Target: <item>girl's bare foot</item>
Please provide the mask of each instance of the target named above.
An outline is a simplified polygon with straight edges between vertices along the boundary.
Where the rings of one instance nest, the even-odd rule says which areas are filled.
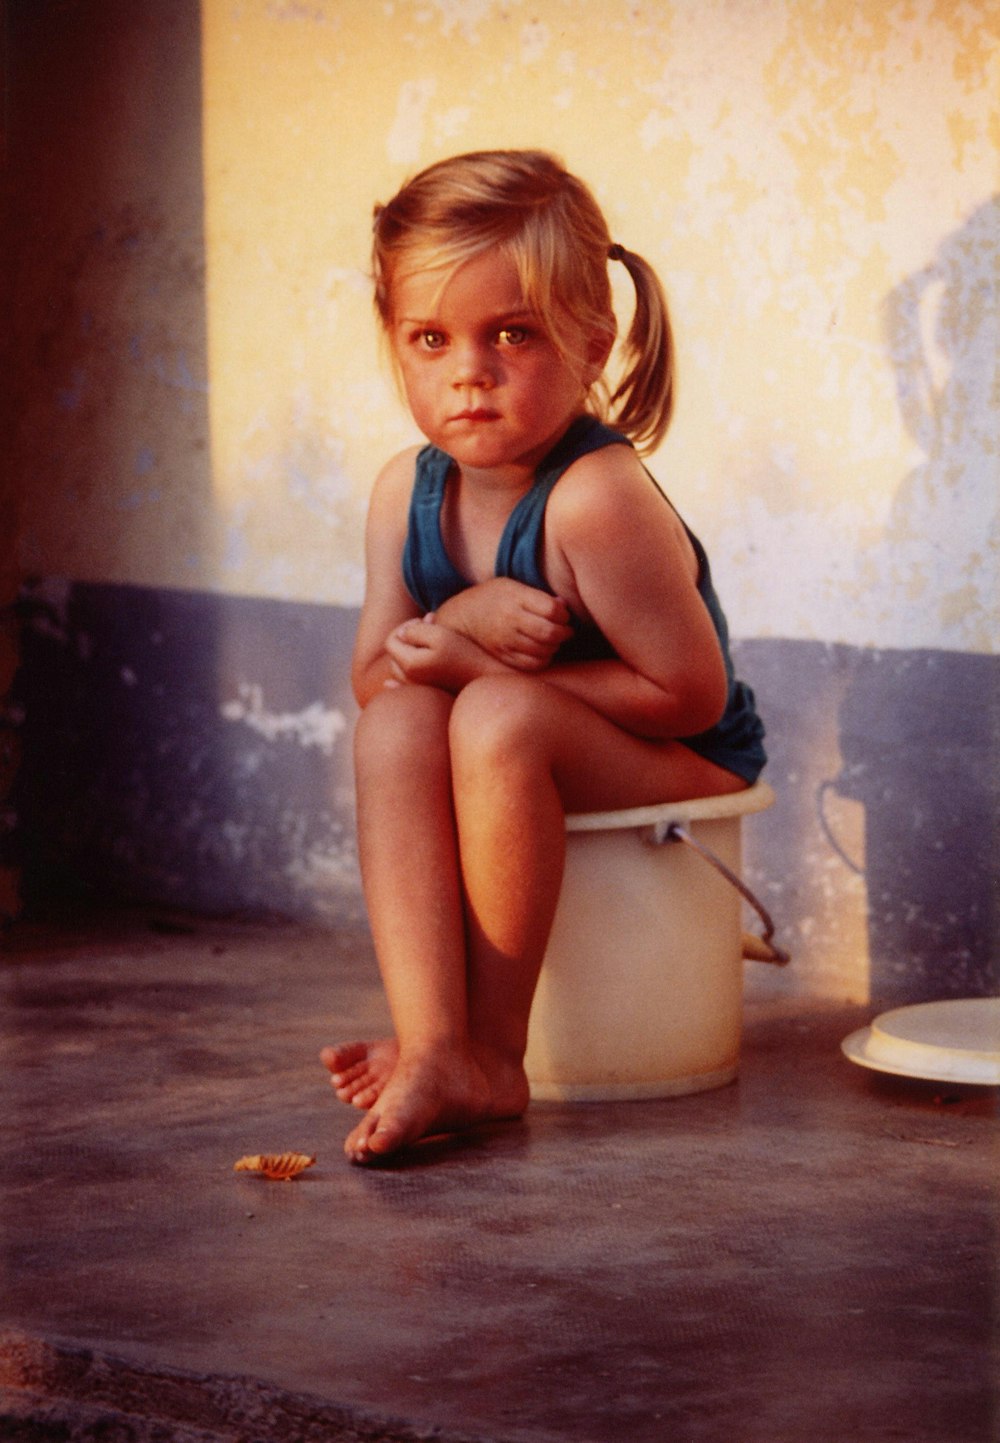
[[[354,1163],[370,1163],[430,1136],[463,1130],[482,1122],[515,1117],[524,1112],[528,1102],[528,1085],[522,1068],[499,1070],[491,1079],[471,1056],[433,1056],[401,1057],[373,1107],[345,1141],[345,1153]]]
[[[324,1048],[319,1057],[331,1074],[331,1083],[339,1100],[365,1110],[377,1101],[398,1060],[398,1046],[394,1037],[367,1041],[361,1041]]]

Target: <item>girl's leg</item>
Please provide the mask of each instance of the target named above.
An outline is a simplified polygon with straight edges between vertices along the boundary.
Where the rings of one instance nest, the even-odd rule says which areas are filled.
[[[526,686],[468,686],[457,700],[450,727],[454,793],[468,931],[469,1025],[473,1045],[485,1068],[503,1070],[526,1086],[522,1065],[530,1007],[560,891],[565,857],[564,807],[544,747],[530,720],[532,712],[547,705],[553,689],[526,677]]]
[[[399,1059],[379,1093],[377,1103],[347,1141],[348,1155],[361,1162],[430,1134],[522,1112],[529,1098],[523,1063],[530,1007],[561,885],[565,846],[564,812],[609,809],[738,790],[746,784],[676,743],[650,743],[628,735],[575,698],[532,676],[485,677],[469,684],[455,701],[423,687],[402,687],[386,695],[438,698],[403,703],[397,711],[378,697],[365,712],[358,747],[359,827],[369,909],[399,1043]],[[414,808],[405,821],[401,807]]]
[[[530,1007],[560,891],[565,853],[565,812],[606,810],[740,790],[746,783],[679,744],[646,742],[627,734],[576,699],[533,677],[493,677],[474,682],[456,699],[450,726],[454,794],[469,931],[469,1027],[472,1047],[488,1074],[524,1080],[523,1065]]]
[[[465,1037],[467,1022],[464,973],[464,924],[452,798],[447,724],[453,698],[438,689],[418,685],[387,689],[371,701],[358,720],[355,735],[355,769],[359,858],[371,930],[398,1042],[407,1046]]]
[[[359,1162],[406,1144],[431,1131],[449,1130],[500,1111],[521,1110],[527,1099],[498,1102],[469,1051],[465,927],[453,808],[447,725],[453,698],[435,688],[406,686],[387,690],[370,703],[359,720],[355,742],[359,851],[370,922],[396,1038],[325,1049],[322,1058],[341,1097],[362,1105],[375,1104],[346,1141],[347,1154]]]

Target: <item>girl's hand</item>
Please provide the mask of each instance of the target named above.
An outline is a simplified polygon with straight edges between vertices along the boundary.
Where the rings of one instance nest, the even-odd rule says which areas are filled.
[[[472,679],[496,668],[490,657],[471,640],[448,627],[437,624],[432,616],[419,620],[407,621],[393,631],[386,641],[385,649],[391,661],[391,676],[385,684],[389,686],[408,682],[434,686],[457,694]]]
[[[446,601],[435,615],[435,620],[444,627],[463,636],[506,665],[524,671],[540,671],[548,666],[559,647],[572,636],[569,609],[561,599],[510,578],[498,577],[465,589]]]

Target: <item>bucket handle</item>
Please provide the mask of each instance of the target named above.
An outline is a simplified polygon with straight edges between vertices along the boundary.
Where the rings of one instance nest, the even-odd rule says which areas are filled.
[[[657,846],[669,841],[679,841],[690,847],[719,872],[741,895],[757,913],[763,923],[764,931],[761,937],[747,933],[743,933],[743,957],[784,967],[790,960],[790,954],[773,941],[775,926],[768,911],[741,879],[717,856],[678,822],[656,822],[651,829],[651,841]]]

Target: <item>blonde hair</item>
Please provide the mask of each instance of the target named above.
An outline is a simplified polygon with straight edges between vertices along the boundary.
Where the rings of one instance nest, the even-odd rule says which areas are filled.
[[[603,377],[590,389],[588,404],[595,414],[627,435],[641,453],[653,450],[668,429],[673,403],[673,345],[665,295],[654,270],[641,256],[612,243],[607,224],[590,190],[551,154],[530,150],[473,152],[436,163],[407,182],[387,205],[375,207],[373,266],[376,311],[387,333],[392,324],[392,288],[403,276],[431,265],[446,274],[494,247],[508,255],[516,267],[526,305],[537,316],[556,345],[566,354],[565,336],[570,320],[589,334],[605,332],[611,340],[617,332],[608,269],[609,259],[623,262],[637,293],[634,314],[622,348],[622,376],[610,397]]]

